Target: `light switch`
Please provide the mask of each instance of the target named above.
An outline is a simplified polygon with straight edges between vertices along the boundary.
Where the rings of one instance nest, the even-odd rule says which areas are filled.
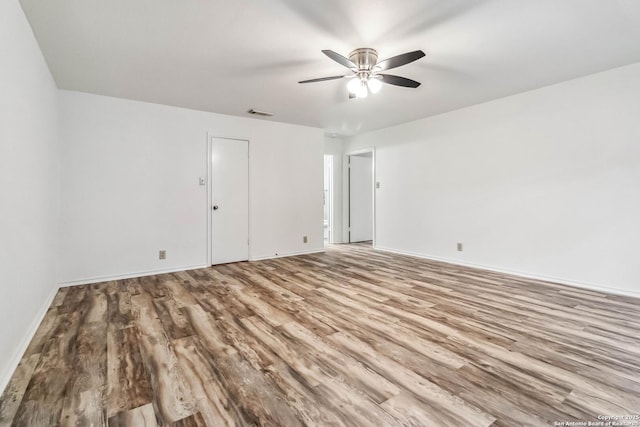
[[[375,185],[375,186],[378,190],[380,187],[380,183],[378,180]]]
[[[199,177],[199,185],[202,186],[206,185],[206,181],[205,177]]]

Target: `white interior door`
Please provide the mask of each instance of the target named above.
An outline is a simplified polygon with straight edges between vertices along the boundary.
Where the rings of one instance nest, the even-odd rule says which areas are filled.
[[[369,241],[373,240],[373,165],[371,152],[361,155],[354,155],[350,156],[349,179],[349,242],[355,242]]]
[[[249,260],[249,236],[248,229],[249,225],[248,200],[248,141],[219,138],[212,138],[211,149],[211,193],[212,209],[211,220],[212,264],[217,264]]]

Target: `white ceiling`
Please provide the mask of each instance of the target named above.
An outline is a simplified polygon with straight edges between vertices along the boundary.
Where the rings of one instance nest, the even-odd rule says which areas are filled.
[[[640,61],[640,0],[226,0],[20,0],[59,88],[243,116],[251,108],[276,113],[272,120],[324,128],[329,133],[348,135],[393,125]],[[428,54],[425,58],[390,72],[423,82],[417,90],[385,85],[379,94],[360,100],[347,100],[346,79],[299,85],[298,80],[341,74],[345,69],[322,54],[320,49],[330,49],[345,55],[358,46],[377,48],[381,59],[420,48]]]

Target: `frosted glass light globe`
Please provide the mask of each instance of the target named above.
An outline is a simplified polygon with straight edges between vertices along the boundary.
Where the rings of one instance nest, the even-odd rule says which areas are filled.
[[[368,89],[366,84],[363,80],[360,85],[358,89],[355,94],[357,98],[366,98],[368,95]]]
[[[352,78],[350,82],[347,84],[347,88],[350,93],[355,94],[356,94],[361,85],[361,82],[359,78]]]
[[[375,94],[379,92],[382,86],[382,82],[379,79],[375,78],[371,78],[368,82],[368,87],[372,94]]]

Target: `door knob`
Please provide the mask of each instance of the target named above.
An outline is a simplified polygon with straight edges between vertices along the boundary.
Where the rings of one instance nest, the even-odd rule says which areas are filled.
[[[219,208],[219,206],[217,205],[215,205],[211,208],[214,210],[218,210]]]

